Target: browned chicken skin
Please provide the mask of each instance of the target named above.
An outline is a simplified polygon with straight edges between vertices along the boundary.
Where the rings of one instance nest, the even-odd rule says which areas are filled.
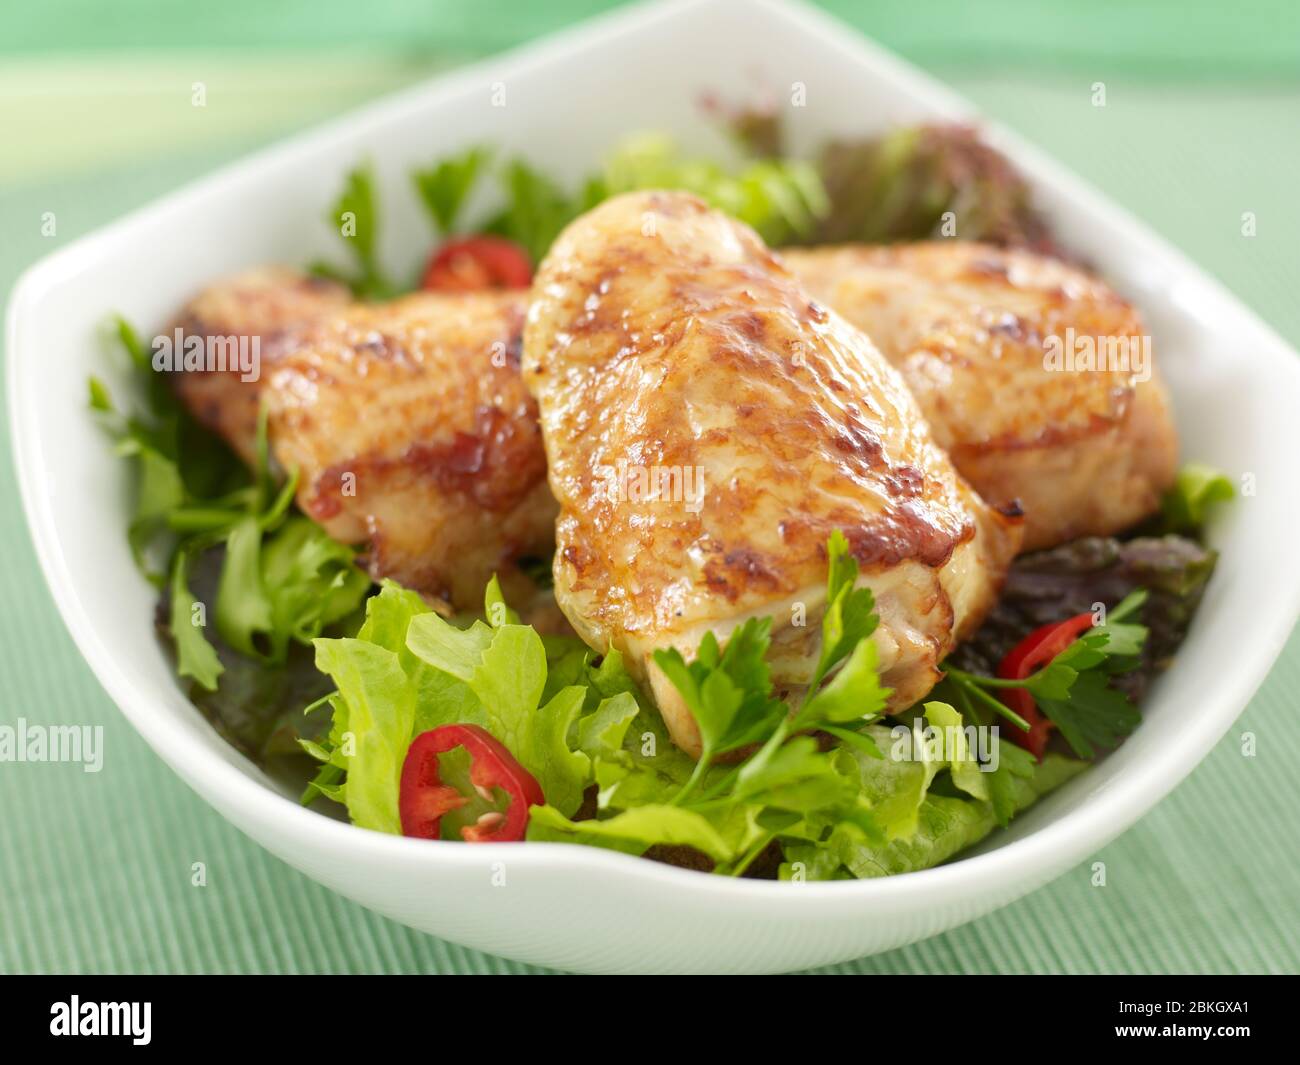
[[[826,540],[835,529],[844,531],[882,615],[877,640],[883,674],[897,709],[911,704],[934,685],[938,661],[991,605],[1019,538],[1018,523],[990,509],[957,477],[900,378],[862,333],[813,301],[751,230],[684,193],[648,192],[615,197],[576,221],[558,239],[536,276],[524,343],[524,373],[540,407],[552,489],[560,505],[554,573],[558,601],[576,630],[597,651],[611,644],[628,655],[630,668],[649,681],[674,741],[693,755],[701,750],[695,720],[651,660],[654,649],[673,646],[690,655],[707,629],[725,639],[748,616],[773,616],[773,679],[789,688],[807,681],[817,649],[819,613],[825,608]]]
[[[386,304],[358,306],[302,330],[295,344],[274,361],[266,381],[270,437],[280,464],[300,471],[299,505],[334,537],[345,542],[367,542],[370,571],[466,607],[481,606],[483,587],[494,571],[505,575],[521,556],[546,556],[551,549],[556,508],[548,489],[536,407],[518,372],[519,342],[526,301],[522,292],[484,292],[469,294],[418,293]]]
[[[332,281],[311,277],[289,267],[269,266],[249,270],[211,285],[185,306],[176,325],[188,336],[258,339],[263,371],[293,341],[294,329],[347,307],[353,302],[349,289]],[[197,419],[224,439],[248,463],[254,462],[261,379],[246,382],[236,373],[217,371],[177,374],[174,383],[178,395]]]
[[[1072,266],[1030,252],[946,241],[920,244],[784,250],[781,257],[807,288],[867,334],[902,374],[941,444],[964,477],[991,503],[1018,500],[1026,515],[1025,550],[1037,549],[1080,537],[1121,532],[1155,511],[1176,473],[1177,443],[1166,392],[1151,366],[1142,321],[1135,309],[1101,281]],[[1047,370],[1043,361],[1054,343],[1062,350],[1072,338],[1103,353],[1114,337],[1130,350],[1128,370]],[[1147,379],[1134,369],[1133,351],[1142,351]]]
[[[187,333],[260,336],[263,379],[250,384],[227,372],[180,375],[177,390],[197,416],[251,460],[260,390],[269,391],[272,447],[282,463],[302,468],[301,506],[341,540],[370,543],[370,568],[469,609],[477,604],[484,579],[499,567],[519,598],[530,590],[508,564],[521,555],[544,555],[551,543],[554,508],[543,482],[544,462],[534,406],[517,380],[518,332],[525,295],[415,296],[388,306],[356,307],[344,287],[271,266],[214,285],[187,306],[180,322]],[[1050,373],[1043,369],[1043,338],[1073,330],[1077,336],[1135,336],[1143,332],[1135,311],[1106,286],[1073,268],[1024,252],[946,241],[927,245],[787,251],[782,257],[800,279],[866,330],[903,374],[954,463],[997,505],[1017,498],[1029,513],[1026,546],[1041,547],[1083,534],[1121,530],[1151,511],[1173,474],[1176,445],[1161,384],[1114,373]],[[754,392],[748,425],[764,424],[781,444],[803,438],[777,416],[759,417],[772,386],[746,381],[743,360],[733,368],[735,390]],[[729,588],[736,568],[770,584],[759,556],[731,553],[706,561],[709,587]],[[650,308],[642,295],[635,305],[646,320],[668,330],[682,307]],[[702,410],[710,366],[701,366],[699,395],[683,384],[677,401],[682,410]],[[684,281],[679,294],[691,308],[709,295]],[[831,525],[809,523],[803,539],[813,544]],[[611,402],[639,410],[632,399],[607,390]],[[744,318],[731,332],[745,342],[751,325]],[[801,527],[792,522],[783,527],[794,538]]]
[[[270,447],[282,467],[299,469],[299,506],[339,541],[366,544],[366,560],[374,577],[390,577],[463,610],[481,606],[484,585],[495,570],[521,607],[535,589],[512,565],[521,556],[547,556],[552,548],[555,505],[548,491],[535,404],[524,387],[517,366],[526,292],[443,295],[422,292],[387,304],[357,305],[342,287],[277,267],[254,270],[215,284],[186,306],[179,322],[186,332],[210,336],[258,336],[261,342],[261,377],[247,382],[232,372],[178,374],[176,389],[190,409],[250,463],[254,456],[258,403],[267,401]]]

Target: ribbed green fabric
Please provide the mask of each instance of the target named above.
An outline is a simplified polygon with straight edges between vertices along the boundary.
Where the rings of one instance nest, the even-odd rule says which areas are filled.
[[[101,724],[105,734],[105,770],[88,775],[75,765],[0,765],[0,972],[520,972],[533,970],[412,932],[341,899],[285,866],[239,834],[190,792],[146,747],[103,694],[67,636],[41,579],[17,501],[6,423],[0,442],[0,575],[0,721]],[[1003,911],[926,942],[826,971],[891,973],[956,972],[1294,971],[1300,963],[1300,855],[1291,826],[1300,753],[1292,695],[1300,685],[1300,638],[1295,638],[1241,721],[1175,794],[1094,859],[1107,863],[1108,887],[1090,887],[1089,862]],[[1108,107],[1100,113],[1089,105],[1089,73],[983,76],[942,64],[936,72],[1142,216],[1234,289],[1293,342],[1300,342],[1294,244],[1300,223],[1292,179],[1300,160],[1296,129],[1300,83],[1248,89],[1145,84],[1131,76],[1108,76]],[[378,62],[341,93],[324,65],[294,94],[250,93],[246,122],[231,120],[201,150],[176,151],[161,139],[127,166],[107,149],[98,163],[82,158],[72,176],[0,170],[0,290],[6,292],[23,266],[60,244],[288,129],[414,76],[423,62],[392,70]],[[216,72],[237,87],[246,76],[273,80],[273,56],[259,69],[245,57]],[[6,151],[24,152],[50,131],[20,128],[6,137]],[[0,69],[0,108],[15,112],[11,70]],[[40,237],[40,214],[51,209],[60,219],[57,239]],[[1242,757],[1239,736],[1248,729],[1259,737],[1257,757]],[[1258,236],[1238,235],[1243,210],[1257,213]],[[207,863],[208,886],[189,886],[193,861]],[[333,85],[333,96],[313,110],[312,89]],[[268,46],[295,39],[287,28],[266,38]],[[496,43],[485,22],[482,36],[457,43]],[[25,59],[23,69],[38,79],[42,64]],[[294,79],[307,78],[310,64],[297,64]]]

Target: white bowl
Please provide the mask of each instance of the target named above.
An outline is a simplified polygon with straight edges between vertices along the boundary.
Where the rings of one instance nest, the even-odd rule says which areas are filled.
[[[269,260],[304,262],[335,249],[322,217],[346,170],[367,156],[378,164],[389,263],[413,269],[431,241],[408,186],[410,168],[471,143],[490,143],[574,182],[621,136],[641,129],[668,129],[693,150],[719,147],[696,104],[703,89],[742,99],[759,86],[806,86],[806,108],[788,111],[794,149],[811,150],[832,134],[859,135],[899,123],[974,117],[960,100],[843,26],[810,9],[764,2],[690,2],[637,6],[513,54],[434,80],[240,163],[53,254],[23,275],[8,306],[9,388],[15,454],[25,508],[45,576],[74,638],[103,685],[155,751],[228,820],[293,866],[379,913],[459,943],[530,962],[590,971],[772,971],[832,963],[903,945],[988,912],[1050,881],[1126,829],[1187,775],[1241,712],[1283,645],[1300,607],[1300,554],[1292,543],[1300,491],[1300,373],[1295,352],[1215,282],[1094,191],[1002,130],[985,126],[988,137],[1025,171],[1063,241],[1095,263],[1145,311],[1175,403],[1186,455],[1253,478],[1258,492],[1237,502],[1212,532],[1222,560],[1178,662],[1147,701],[1142,727],[1117,751],[966,857],[940,868],[879,881],[789,884],[715,878],[597,849],[547,844],[480,846],[410,840],[360,830],[301,807],[219,737],[180,692],[153,630],[154,594],[131,564],[123,532],[129,496],[127,477],[85,410],[86,377],[103,369],[95,332],[109,311],[154,329],[208,278]]]

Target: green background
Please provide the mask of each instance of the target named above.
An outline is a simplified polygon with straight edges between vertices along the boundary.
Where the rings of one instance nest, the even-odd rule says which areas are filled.
[[[112,705],[72,646],[39,573],[17,499],[6,424],[0,440],[0,681],[0,721],[104,725],[105,769],[91,775],[72,765],[0,764],[0,972],[522,972],[535,970],[418,934],[348,903],[282,864],[227,825],[156,759]],[[6,4],[0,19],[0,291],[7,291],[23,268],[55,247],[239,155],[345,108],[474,57],[519,43],[613,5],[592,0],[457,3],[403,0],[169,3],[158,0]],[[1300,344],[1296,239],[1300,234],[1295,181],[1300,153],[1300,6],[1293,3],[1071,2],[883,0],[825,5],[955,87],[991,115],[1022,132],[1144,219],[1239,294],[1294,344]],[[966,972],[1295,971],[1300,953],[1300,866],[1295,819],[1300,742],[1293,709],[1300,672],[1300,640],[1294,638],[1241,720],[1186,782],[1128,833],[1050,886],[993,915],[913,946],[825,972]],[[187,106],[191,83],[208,84],[207,109]],[[1107,863],[1107,887],[1090,886],[1091,861]],[[1240,236],[1241,212],[1256,212],[1258,236]],[[189,885],[194,861],[207,864],[207,887]],[[58,236],[41,237],[41,215],[56,212]],[[1091,107],[1091,84],[1107,84],[1107,107]],[[1242,757],[1241,735],[1257,735],[1257,756]]]

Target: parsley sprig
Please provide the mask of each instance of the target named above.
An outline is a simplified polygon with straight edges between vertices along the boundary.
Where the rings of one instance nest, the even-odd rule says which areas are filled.
[[[1104,623],[1087,630],[1036,672],[1021,680],[985,677],[945,665],[946,678],[967,696],[1027,731],[1030,725],[994,696],[997,690],[1018,689],[1028,692],[1045,715],[1053,721],[1076,754],[1083,759],[1095,758],[1098,747],[1111,748],[1135,729],[1141,718],[1131,699],[1111,683],[1111,678],[1136,666],[1148,633],[1147,627],[1132,620],[1147,600],[1147,591],[1137,588],[1110,611]]]
[[[875,644],[869,638],[879,624],[871,589],[857,586],[858,565],[838,530],[828,541],[827,605],[822,620],[822,647],[803,699],[794,710],[785,700],[775,698],[766,656],[770,644],[771,618],[749,619],[733,632],[723,651],[712,632],[706,634],[695,657],[689,664],[675,647],[655,652],[655,661],[693,712],[701,733],[702,753],[690,778],[672,801],[674,805],[685,805],[707,777],[718,756],[745,747],[757,748],[740,764],[710,783],[698,803],[723,804],[770,795],[778,789],[798,790],[816,780],[837,774],[832,759],[818,751],[815,740],[799,733],[826,732],[877,757],[882,757],[874,741],[857,730],[880,716],[890,691],[879,682]]]
[[[391,298],[401,293],[402,288],[393,282],[380,263],[378,245],[379,213],[375,174],[372,166],[367,163],[354,168],[346,174],[343,187],[337,199],[326,212],[326,219],[339,236],[354,263],[352,270],[339,268],[325,261],[317,261],[310,266],[312,274],[346,284],[359,299],[378,300]]]

